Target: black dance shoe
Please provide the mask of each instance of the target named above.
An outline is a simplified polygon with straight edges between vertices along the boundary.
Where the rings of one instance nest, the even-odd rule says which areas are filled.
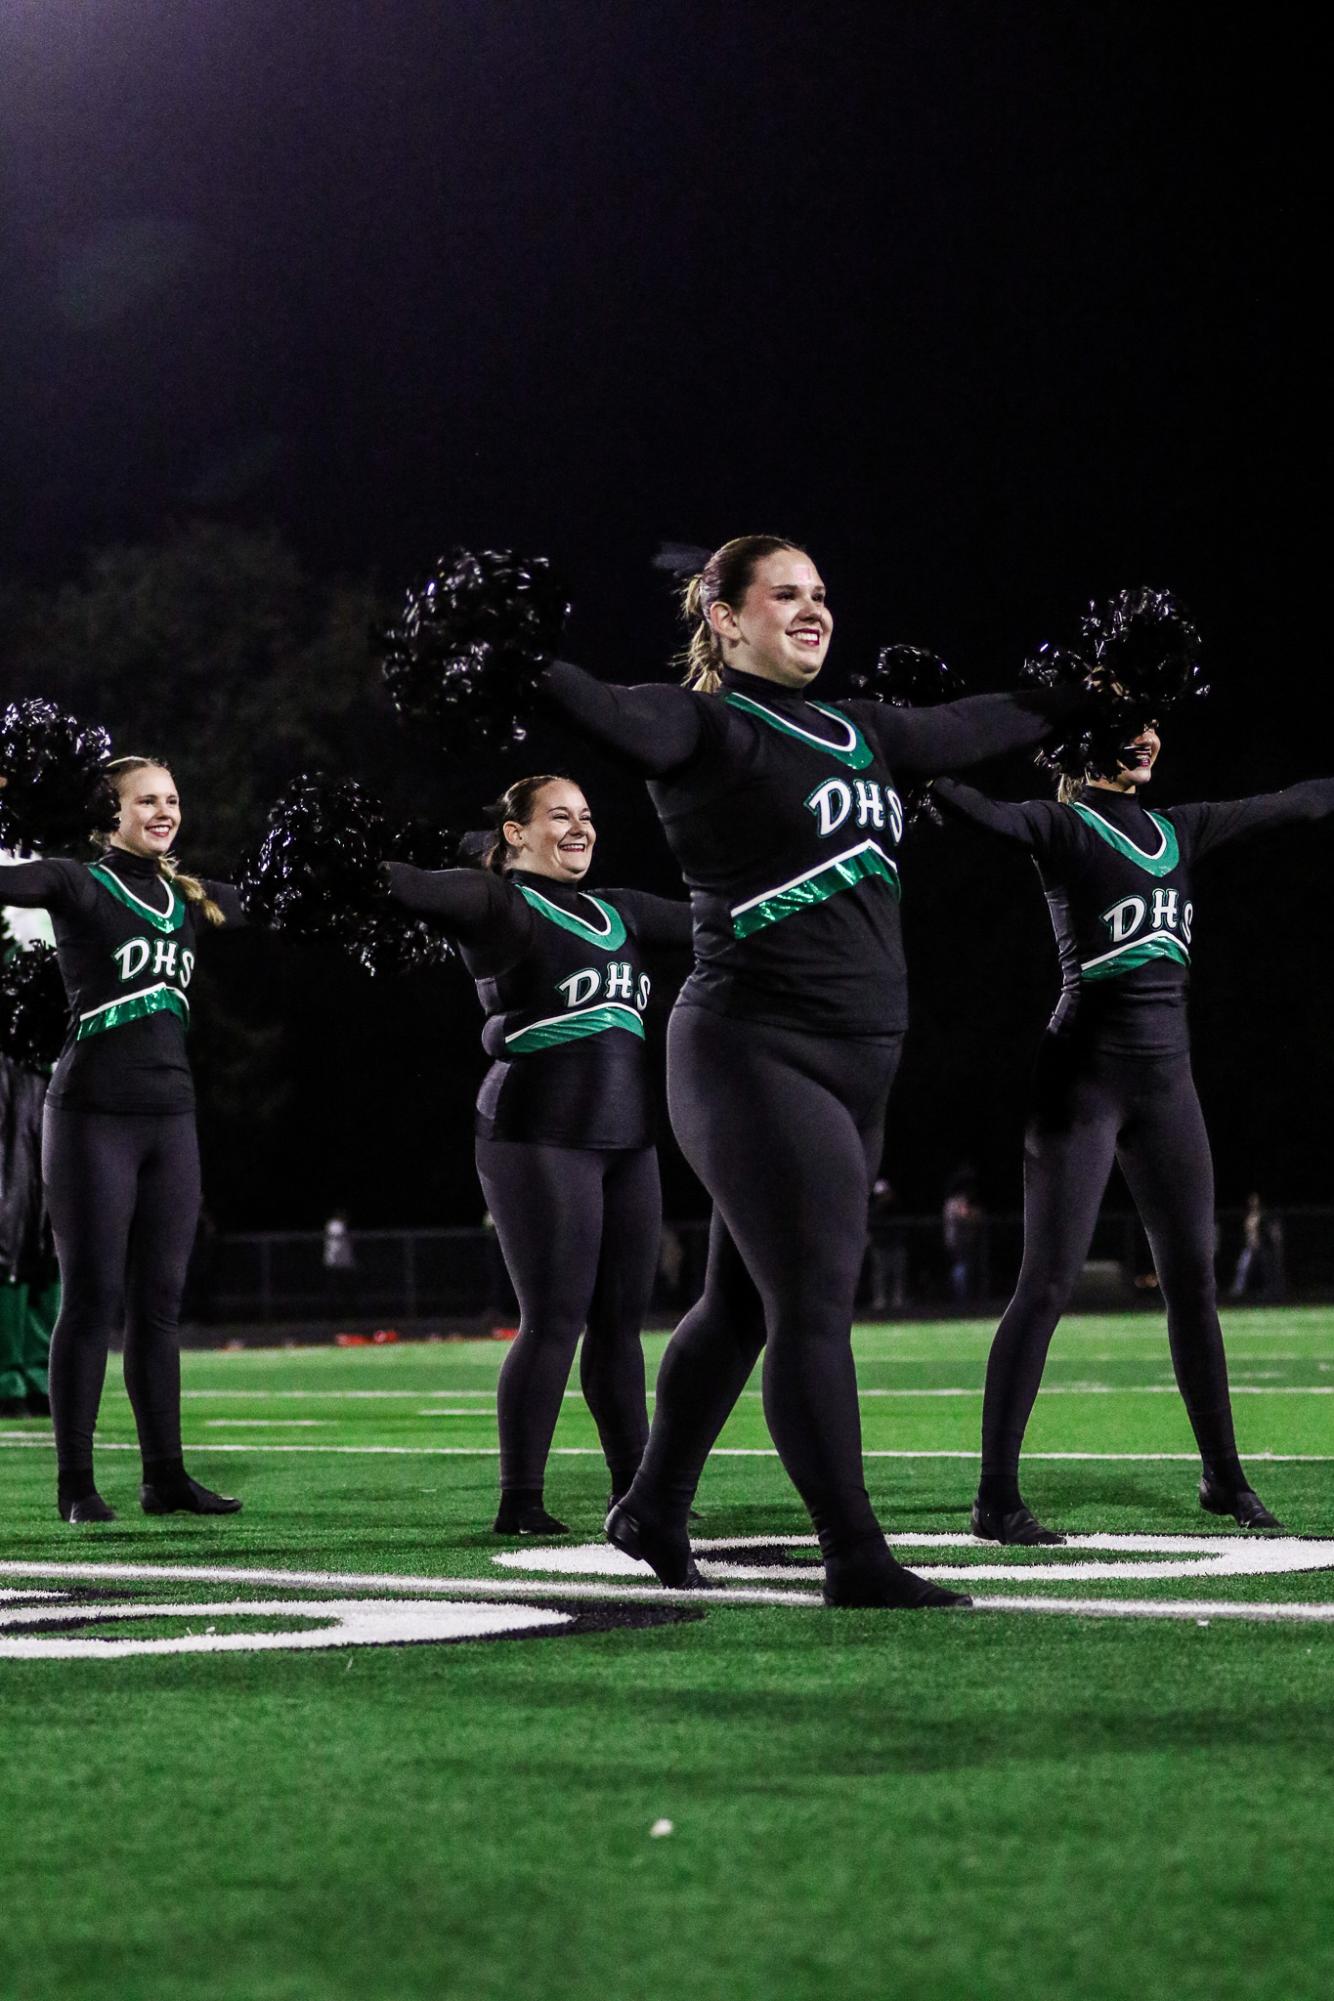
[[[634,1559],[647,1563],[664,1586],[675,1590],[696,1591],[709,1588],[694,1560],[688,1536],[684,1531],[666,1531],[634,1514],[621,1502],[609,1511],[604,1527],[607,1538],[614,1546]]]
[[[1243,1529],[1284,1532],[1284,1525],[1268,1510],[1255,1492],[1247,1487],[1229,1488],[1207,1477],[1200,1479],[1199,1502],[1202,1509],[1215,1515],[1232,1517]]]
[[[73,1500],[57,1502],[62,1520],[72,1525],[82,1525],[114,1522],[118,1518],[116,1513],[97,1492],[93,1491]]]
[[[971,1532],[975,1537],[1003,1545],[1028,1547],[1065,1545],[1065,1536],[1044,1526],[1022,1502],[1014,1509],[1004,1510],[984,1506],[979,1500],[974,1500],[971,1512]]]
[[[861,1555],[837,1561],[826,1561],[823,1595],[825,1605],[832,1608],[937,1609],[970,1609],[972,1597],[930,1582],[900,1564],[881,1543]]]
[[[541,1503],[528,1502],[516,1504],[508,1503],[502,1495],[500,1507],[492,1526],[492,1533],[505,1536],[542,1535],[564,1535],[570,1533],[568,1526],[550,1514]]]
[[[239,1498],[226,1497],[210,1490],[187,1475],[181,1480],[161,1484],[145,1482],[140,1486],[139,1497],[143,1512],[150,1515],[163,1515],[175,1512],[186,1512],[201,1515],[226,1515],[241,1511],[242,1502]]]

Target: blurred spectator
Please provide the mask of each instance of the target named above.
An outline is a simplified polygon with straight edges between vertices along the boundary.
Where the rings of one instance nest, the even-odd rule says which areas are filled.
[[[942,1210],[942,1234],[948,1270],[950,1292],[955,1301],[962,1303],[978,1300],[985,1293],[985,1213],[978,1200],[975,1170],[966,1165],[956,1173],[948,1189]]]
[[[1252,1192],[1248,1197],[1242,1224],[1242,1245],[1230,1288],[1230,1297],[1240,1299],[1250,1295],[1263,1302],[1276,1300],[1282,1297],[1284,1289],[1283,1229],[1281,1221],[1267,1212],[1258,1193]]]
[[[868,1289],[867,1308],[873,1314],[902,1313],[906,1305],[908,1254],[906,1232],[899,1214],[896,1194],[889,1181],[881,1176],[874,1183],[869,1201],[867,1267]]]
[[[334,1318],[350,1317],[356,1310],[356,1260],[355,1247],[346,1211],[336,1210],[324,1225],[322,1258],[329,1309]]]
[[[47,1363],[59,1292],[49,1226],[45,1215],[40,1166],[42,1116],[49,1073],[20,1066],[0,1055],[0,1417],[49,1416]],[[0,916],[0,953],[34,942],[54,942],[47,912],[7,909]]]
[[[49,1416],[47,1362],[59,1291],[43,1202],[40,1169],[41,1121],[48,1078],[0,1056],[0,1417]]]

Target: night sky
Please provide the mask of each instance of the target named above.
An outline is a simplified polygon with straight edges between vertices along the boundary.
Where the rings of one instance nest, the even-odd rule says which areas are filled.
[[[1144,580],[1179,590],[1207,636],[1214,699],[1167,741],[1156,797],[1237,796],[1331,769],[1316,499],[1326,460],[1324,319],[1312,300],[1327,236],[1318,158],[1316,16],[1294,7],[818,0],[4,0],[0,21],[5,271],[0,326],[3,570],[11,581],[54,585],[109,541],[150,542],[195,519],[280,529],[314,574],[369,575],[392,593],[449,543],[519,545],[556,558],[576,606],[567,650],[608,677],[656,679],[679,640],[653,546],[772,529],[806,541],[827,578],[838,628],[825,694],[892,638],[935,646],[977,687],[1007,685],[1031,644],[1068,629],[1086,596]],[[1334,1199],[1327,987],[1334,933],[1326,895],[1334,827],[1274,836],[1202,868],[1196,901],[1196,1065],[1218,1154],[1221,1198]],[[1044,910],[1029,863],[954,830],[916,838],[904,872],[915,1025],[891,1123],[889,1165],[911,1208],[933,1208],[959,1159],[976,1160],[992,1207],[1016,1204],[1025,1071],[1055,983]],[[473,996],[457,974],[412,995],[351,999],[350,972],[295,1059],[294,1126],[265,1166],[224,1147],[210,1170],[223,1223],[315,1222],[338,1199],[366,1224],[475,1218],[467,1107],[481,1067]],[[521,762],[494,760],[451,779],[464,818],[518,771],[560,761],[585,783],[603,824],[598,879],[672,889],[671,867],[642,790],[554,729],[538,730]],[[986,775],[1014,797],[1041,783],[1020,764]],[[670,1165],[671,1207],[698,1211],[699,1191]]]

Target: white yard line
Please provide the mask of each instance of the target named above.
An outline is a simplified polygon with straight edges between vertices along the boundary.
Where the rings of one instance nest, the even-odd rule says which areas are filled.
[[[332,1400],[416,1400],[433,1395],[432,1390],[251,1390],[189,1389],[182,1392],[184,1400]],[[1059,1396],[1098,1395],[1179,1395],[1175,1381],[1161,1383],[1121,1385],[1095,1382],[1044,1385],[1040,1393],[1044,1399]],[[984,1387],[980,1384],[937,1387],[861,1387],[860,1399],[929,1399],[981,1397]],[[1251,1384],[1233,1379],[1232,1395],[1334,1396],[1334,1385]],[[446,1395],[455,1402],[471,1397],[494,1403],[495,1389],[451,1389],[433,1392]],[[763,1393],[757,1390],[743,1390],[741,1400],[759,1402]],[[582,1392],[570,1388],[563,1394],[566,1401],[583,1402]],[[421,1411],[420,1415],[440,1415],[453,1413]]]
[[[245,1443],[199,1440],[197,1449],[211,1453],[314,1453],[357,1456],[400,1456],[497,1458],[499,1445],[439,1446],[358,1445],[254,1441]],[[1025,1461],[1170,1462],[1199,1463],[1198,1452],[1167,1452],[1029,1451],[1024,1452]],[[976,1460],[976,1449],[867,1449],[862,1456],[868,1459],[905,1460],[927,1459]],[[1334,1463],[1334,1455],[1247,1451],[1247,1463]],[[50,1436],[0,1431],[0,1447],[54,1450]],[[778,1455],[773,1448],[718,1447],[709,1456],[716,1458],[745,1457],[775,1459]],[[552,1446],[551,1455],[603,1459],[601,1448]],[[98,1441],[98,1452],[138,1452],[134,1443]]]
[[[368,1574],[290,1571],[219,1566],[47,1562],[43,1563],[0,1562],[0,1575],[11,1577],[39,1576],[73,1580],[177,1583],[184,1581],[272,1586],[327,1592],[336,1591],[408,1593],[423,1597],[529,1599],[587,1602],[679,1603],[701,1609],[727,1605],[820,1608],[823,1602],[817,1591],[719,1588],[704,1595],[668,1590],[655,1584],[516,1581],[512,1574],[504,1579],[415,1577],[391,1573]],[[1050,1613],[1103,1618],[1160,1618],[1208,1625],[1217,1620],[1308,1623],[1334,1622],[1334,1603],[1231,1602],[1215,1600],[1090,1599],[1000,1595],[974,1598],[974,1610],[1002,1614]]]

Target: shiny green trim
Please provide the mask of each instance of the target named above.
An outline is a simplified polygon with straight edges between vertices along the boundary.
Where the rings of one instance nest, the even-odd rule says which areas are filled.
[[[731,909],[733,935],[741,940],[800,911],[814,906],[864,881],[882,881],[898,900],[902,896],[897,865],[887,857],[875,842],[870,840],[798,877]]]
[[[585,919],[549,900],[538,891],[520,883],[515,885],[527,903],[539,915],[583,940],[607,952],[618,950],[625,942],[627,934],[623,919],[613,907],[586,892],[580,892],[602,915],[606,928],[601,932]]]
[[[189,1006],[183,995],[169,987],[159,985],[92,1010],[81,1016],[75,1039],[81,1041],[159,1012],[173,1012],[188,1026]]]
[[[1158,829],[1162,838],[1162,845],[1157,856],[1148,855],[1118,829],[1091,808],[1080,802],[1072,801],[1069,806],[1095,834],[1117,852],[1155,879],[1164,877],[1177,867],[1180,859],[1178,839],[1171,823],[1162,816],[1150,811],[1148,817]]]
[[[840,710],[812,701],[807,703],[808,707],[839,723],[851,733],[852,741],[847,747],[832,744],[793,723],[745,695],[732,691],[722,698],[727,705],[754,717],[780,733],[822,753],[853,770],[863,770],[874,761],[875,752],[866,742],[855,722]]]
[[[645,1039],[642,1021],[634,1009],[615,1003],[608,1003],[540,1021],[507,1037],[505,1043],[507,1053],[520,1055],[539,1051],[568,1042],[593,1036],[615,1028],[626,1030],[641,1040]]]
[[[158,877],[167,889],[169,897],[169,910],[164,914],[135,896],[120,880],[111,869],[100,863],[90,865],[90,873],[112,896],[137,917],[145,918],[159,933],[170,934],[180,930],[185,914],[185,901],[165,877]]]
[[[1166,933],[1156,933],[1144,939],[1131,942],[1093,960],[1081,963],[1081,974],[1084,981],[1104,980],[1120,976],[1154,960],[1164,958],[1189,966],[1190,954],[1180,941]]]

